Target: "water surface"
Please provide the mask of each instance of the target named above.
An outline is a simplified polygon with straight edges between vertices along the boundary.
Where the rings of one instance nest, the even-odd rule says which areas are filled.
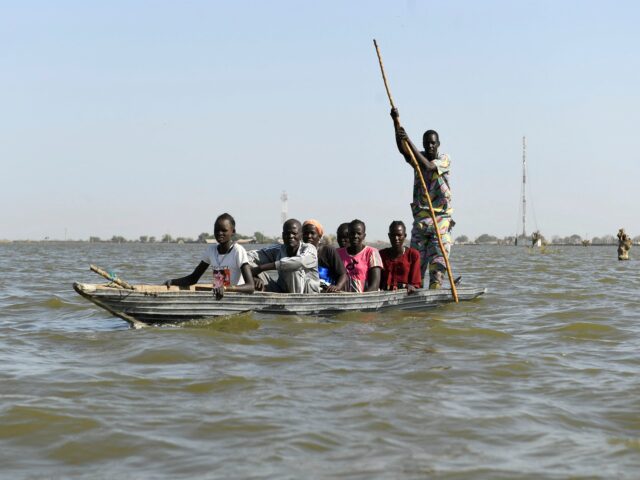
[[[466,285],[486,286],[490,293],[476,301],[444,306],[418,313],[348,314],[329,319],[251,314],[184,325],[135,330],[78,296],[71,288],[73,281],[102,282],[87,266],[92,263],[114,271],[130,283],[155,283],[192,272],[203,246],[166,244],[13,243],[0,245],[0,469],[4,478],[420,478],[474,479],[577,478],[638,478],[640,470],[640,279],[637,260],[617,262],[615,247],[557,247],[546,253],[511,247],[456,246],[451,265]]]

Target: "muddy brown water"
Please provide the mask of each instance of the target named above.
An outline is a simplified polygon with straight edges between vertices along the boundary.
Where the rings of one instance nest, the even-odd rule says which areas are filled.
[[[556,247],[544,253],[516,247],[454,246],[452,258],[453,271],[468,285],[486,286],[490,293],[477,300],[416,313],[350,314],[328,319],[250,314],[184,325],[136,330],[75,294],[71,286],[74,281],[98,283],[102,279],[88,270],[90,262],[115,271],[130,283],[155,283],[191,272],[198,261],[201,245],[52,243],[0,243],[0,475],[4,478],[445,478],[449,479],[600,478],[640,478],[640,266],[633,248],[629,262],[617,262],[615,247]]]

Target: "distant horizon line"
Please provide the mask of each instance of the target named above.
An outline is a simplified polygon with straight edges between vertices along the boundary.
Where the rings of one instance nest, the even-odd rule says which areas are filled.
[[[55,238],[33,239],[0,239],[0,244],[19,243],[111,243],[115,244],[124,243],[153,244],[198,244],[205,245],[218,243],[214,241],[202,241],[198,239],[179,237],[168,240],[157,239],[151,240],[130,239],[120,236],[113,236],[117,238],[103,239],[94,236],[87,239],[61,239]],[[583,246],[585,240],[591,245],[615,245],[618,241],[616,236],[609,234],[602,236],[595,236],[591,238],[584,238],[576,234],[564,237],[554,235],[551,240],[545,239],[547,244],[563,246]],[[505,236],[501,238],[490,234],[482,234],[472,240],[465,234],[455,237],[453,244],[464,245],[486,245],[490,244],[507,246],[515,244],[516,235]],[[280,237],[266,237],[264,242],[259,242],[249,236],[235,241],[241,244],[248,245],[268,245],[278,243],[282,243]],[[517,235],[522,246],[531,241],[531,236],[522,237],[522,235]],[[372,244],[389,244],[388,240],[381,240],[377,239],[365,243]],[[636,245],[640,244],[640,235],[632,238],[632,243]],[[335,236],[331,235],[332,240],[335,240]],[[153,237],[145,236],[149,239]]]

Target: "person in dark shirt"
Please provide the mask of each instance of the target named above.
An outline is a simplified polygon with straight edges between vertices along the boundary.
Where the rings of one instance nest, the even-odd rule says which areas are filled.
[[[406,229],[405,224],[401,221],[394,221],[390,224],[388,235],[391,247],[380,250],[383,266],[380,285],[382,290],[393,290],[406,288],[410,294],[416,289],[421,288],[421,272],[420,253],[415,249],[404,245],[406,238]]]
[[[334,247],[330,245],[320,245],[320,241],[324,233],[322,225],[316,220],[311,219],[304,222],[302,227],[303,241],[312,244],[317,248],[318,254],[318,266],[321,283],[325,292],[330,293],[341,292],[344,288],[348,279],[346,270]]]

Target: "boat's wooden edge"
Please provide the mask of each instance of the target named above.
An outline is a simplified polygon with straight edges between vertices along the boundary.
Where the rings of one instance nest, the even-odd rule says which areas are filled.
[[[200,297],[203,293],[198,287],[203,285],[196,285],[188,289],[175,287],[170,289],[163,285],[136,285],[133,291],[113,286],[109,284],[88,284],[75,282],[72,287],[79,294],[101,308],[124,320],[132,327],[137,329],[154,325],[154,322],[148,323],[138,319],[120,310],[116,310],[108,304],[109,298],[113,299],[115,294],[119,299],[150,295],[154,297],[163,296],[174,297],[181,294],[192,295]],[[311,296],[334,297],[340,297],[345,301],[345,297],[354,296],[354,300],[368,296],[377,297],[382,293],[397,297],[398,292],[379,292],[356,293],[326,294],[285,294],[262,292],[257,292],[252,295],[233,293],[229,293],[228,296],[259,297],[264,297],[288,299],[288,301],[297,300],[303,301]],[[421,290],[423,296],[434,296],[432,303],[448,303],[453,301],[450,290],[431,291],[433,290]],[[472,287],[457,290],[462,301],[470,301],[488,292],[487,288]]]
[[[149,285],[145,284],[133,285],[134,290],[127,290],[112,284],[94,284],[75,282],[74,289],[83,296],[101,291],[118,292],[129,294],[136,292],[145,294],[172,293],[207,292],[212,290],[212,284],[196,284],[189,287],[180,287],[174,286],[168,287],[164,285]],[[308,295],[349,296],[374,296],[381,295],[382,291],[360,293],[354,292],[323,293],[317,294],[285,293],[261,292],[254,292],[253,295],[262,296],[292,297],[297,298],[303,297]],[[476,297],[487,293],[489,289],[478,287],[466,287],[457,289],[462,292],[469,291],[473,291]],[[450,293],[449,289],[442,289],[435,292],[442,293]],[[422,289],[417,292],[434,292],[433,290]],[[247,295],[230,292],[225,295]]]
[[[92,294],[98,290],[97,285],[93,284],[86,284],[75,282],[73,284],[74,290],[83,297],[89,300],[98,306],[106,310],[112,314],[124,320],[133,328],[138,329],[150,326],[150,325],[120,311],[117,311],[111,308],[105,303],[101,301],[98,297]]]

